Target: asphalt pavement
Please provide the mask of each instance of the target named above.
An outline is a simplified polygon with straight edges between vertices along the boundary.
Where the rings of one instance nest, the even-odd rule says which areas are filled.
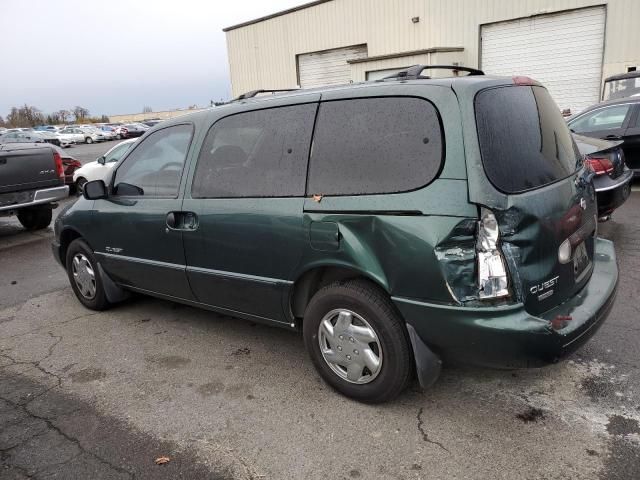
[[[82,307],[74,297],[64,271],[55,263],[50,251],[50,231],[26,235],[15,222],[0,218],[0,479],[42,478],[337,479],[640,479],[640,357],[639,338],[640,258],[640,192],[635,194],[600,230],[600,234],[615,241],[620,267],[619,292],[610,317],[590,343],[564,362],[537,370],[502,371],[447,365],[435,387],[424,393],[415,385],[391,404],[367,406],[339,396],[320,380],[305,352],[301,335],[155,299],[139,296],[106,312],[95,313]],[[97,151],[86,153],[76,146],[71,151],[93,156]],[[157,466],[160,456],[170,459]]]

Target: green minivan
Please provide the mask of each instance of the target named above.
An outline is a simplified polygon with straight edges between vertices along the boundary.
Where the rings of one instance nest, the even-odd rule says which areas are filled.
[[[89,309],[102,310],[126,298],[134,291],[254,321],[301,330],[308,353],[322,378],[342,394],[366,402],[384,402],[398,395],[414,376],[427,388],[438,378],[442,361],[457,361],[502,368],[533,367],[553,362],[584,344],[605,320],[615,295],[618,273],[613,243],[597,237],[597,211],[591,171],[585,166],[559,110],[544,87],[527,77],[502,78],[483,75],[481,71],[458,67],[451,78],[431,78],[421,74],[426,67],[416,66],[381,81],[262,95],[251,92],[223,106],[165,121],[152,129],[119,161],[109,181],[87,182],[82,198],[64,210],[55,221],[54,257],[65,267],[77,299]]]

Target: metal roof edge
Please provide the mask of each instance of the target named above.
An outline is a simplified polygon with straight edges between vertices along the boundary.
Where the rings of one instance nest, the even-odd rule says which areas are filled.
[[[224,28],[221,30],[225,33],[229,31],[237,29],[254,24],[258,23],[281,16],[296,12],[297,11],[313,7],[321,4],[329,2],[333,0],[317,0],[310,2],[294,7],[261,17]]]

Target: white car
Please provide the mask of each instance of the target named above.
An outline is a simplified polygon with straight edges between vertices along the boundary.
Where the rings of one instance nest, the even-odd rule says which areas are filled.
[[[82,193],[85,182],[96,180],[102,180],[106,182],[113,168],[124,154],[138,139],[129,139],[119,143],[113,147],[95,161],[85,164],[74,172],[73,178],[77,193]]]
[[[85,137],[85,143],[90,144],[96,142],[106,141],[105,133],[94,127],[88,127],[82,126],[78,128],[84,133]]]
[[[103,127],[99,128],[99,130],[105,137],[106,140],[115,140],[117,136],[117,135],[114,128],[109,127]]]
[[[85,143],[88,135],[85,134],[84,131],[79,128],[75,127],[65,127],[58,132],[62,134],[68,135],[72,138],[74,143]]]
[[[79,143],[83,141],[83,137],[78,134],[69,133],[60,131],[61,132],[51,132],[59,141],[61,147],[68,147],[74,144]]]

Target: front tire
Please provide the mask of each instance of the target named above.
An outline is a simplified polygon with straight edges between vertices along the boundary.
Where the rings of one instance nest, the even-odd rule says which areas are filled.
[[[92,138],[90,137],[86,137],[85,139],[85,143],[87,144],[91,144],[94,143]]]
[[[44,229],[50,225],[52,218],[52,209],[47,206],[45,207],[37,207],[25,208],[18,211],[17,216],[18,220],[23,226],[25,228],[30,231]]]
[[[325,381],[343,395],[367,403],[381,403],[392,399],[404,390],[410,381],[413,367],[409,338],[404,323],[392,305],[388,295],[371,282],[359,279],[334,283],[318,291],[311,300],[305,312],[303,323],[303,334],[306,347],[316,368]]]
[[[112,305],[107,299],[102,280],[98,272],[98,264],[91,249],[83,239],[78,238],[71,243],[67,250],[65,262],[67,272],[70,283],[75,294],[79,301],[86,307],[92,310],[100,311],[108,308]]]
[[[76,180],[75,185],[76,193],[79,197],[83,194],[84,186],[87,182],[88,181],[84,177],[80,177]]]

